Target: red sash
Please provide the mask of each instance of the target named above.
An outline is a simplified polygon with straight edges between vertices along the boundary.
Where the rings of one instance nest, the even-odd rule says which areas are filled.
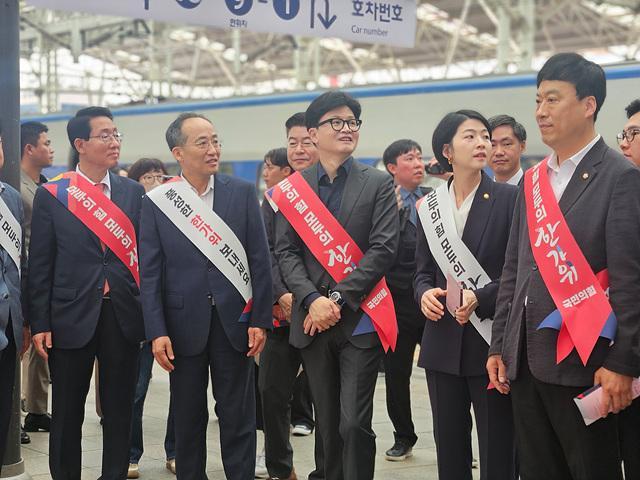
[[[339,282],[355,269],[364,255],[355,242],[330,212],[300,174],[295,173],[274,187],[271,198],[315,257],[331,276],[335,282]],[[384,277],[373,288],[360,307],[371,320],[385,351],[390,347],[394,351],[398,332],[393,301]]]
[[[129,270],[138,286],[140,285],[138,265],[137,244],[135,230],[130,220],[123,211],[94,185],[76,172],[67,172],[54,178],[42,186],[75,216],[111,250]]]
[[[544,282],[562,317],[562,324],[557,342],[557,364],[567,357],[575,347],[585,366],[597,341],[609,317],[612,313],[612,308],[604,291],[571,232],[556,200],[548,176],[548,159],[546,159],[526,172],[524,188],[529,236],[532,251]]]

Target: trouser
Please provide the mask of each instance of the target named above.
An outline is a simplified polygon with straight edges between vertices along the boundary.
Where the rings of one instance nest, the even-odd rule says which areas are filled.
[[[22,360],[22,396],[24,399],[25,409],[27,413],[39,415],[48,413],[48,397],[50,378],[48,363],[37,352],[34,346],[30,345]]]
[[[5,333],[8,340],[8,345],[0,353],[0,474],[1,472],[8,438],[8,432],[11,416],[17,354],[12,325],[10,316]]]
[[[84,347],[76,349],[56,348],[55,343],[49,354],[49,364],[52,380],[52,418],[49,445],[51,477],[55,480],[81,480],[81,441],[86,399],[89,390],[95,358],[99,359],[100,371],[99,392],[95,393],[100,396],[103,416],[102,480],[120,480],[126,477],[128,466],[132,411],[137,375],[139,345],[128,341],[121,332],[110,300],[104,300],[94,336]]]

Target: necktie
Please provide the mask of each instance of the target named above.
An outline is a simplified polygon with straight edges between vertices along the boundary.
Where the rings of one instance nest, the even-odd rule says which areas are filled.
[[[107,296],[110,289],[106,276],[105,279],[103,289],[103,296]],[[95,186],[101,191],[104,196],[105,194],[105,187],[107,186],[102,183],[96,183]],[[100,239],[100,243],[103,251],[104,253],[106,250],[106,245]]]

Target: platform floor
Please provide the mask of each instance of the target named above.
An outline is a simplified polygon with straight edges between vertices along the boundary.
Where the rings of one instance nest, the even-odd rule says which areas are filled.
[[[387,480],[437,480],[435,447],[433,438],[431,413],[428,400],[426,381],[423,368],[414,367],[411,386],[414,421],[419,439],[413,450],[413,456],[402,463],[385,461],[384,453],[393,443],[393,427],[386,413],[384,376],[379,376],[374,399],[374,430],[377,436],[376,479]],[[152,379],[146,401],[143,420],[145,451],[140,463],[140,479],[163,480],[176,478],[165,467],[163,443],[169,396],[168,375],[155,364]],[[83,428],[83,463],[82,480],[96,480],[100,474],[102,439],[102,431],[95,413],[95,393],[92,387],[87,400],[85,422]],[[34,480],[50,480],[48,461],[48,433],[31,433],[31,443],[22,447],[26,470]],[[210,418],[207,436],[208,440],[208,460],[207,473],[210,480],[224,480],[218,441],[219,435],[218,424],[213,414],[213,400],[210,395]],[[304,480],[313,467],[313,436],[305,437],[292,437],[294,452],[294,464],[299,478]],[[474,479],[479,478],[479,471],[474,469]],[[474,449],[477,453],[477,446],[474,439]]]

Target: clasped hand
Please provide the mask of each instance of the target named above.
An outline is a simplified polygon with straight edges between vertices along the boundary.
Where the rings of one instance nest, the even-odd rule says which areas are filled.
[[[310,304],[309,313],[305,319],[304,324],[304,332],[312,337],[317,332],[323,332],[335,325],[341,319],[341,312],[339,307],[332,301],[326,297],[319,297]]]
[[[437,321],[441,319],[444,314],[444,305],[437,299],[440,297],[446,297],[447,291],[440,288],[426,290],[421,299],[421,309],[424,315],[431,321]],[[478,301],[473,291],[469,290],[463,290],[463,304],[456,309],[454,318],[461,326],[468,322],[471,315],[478,306]]]

